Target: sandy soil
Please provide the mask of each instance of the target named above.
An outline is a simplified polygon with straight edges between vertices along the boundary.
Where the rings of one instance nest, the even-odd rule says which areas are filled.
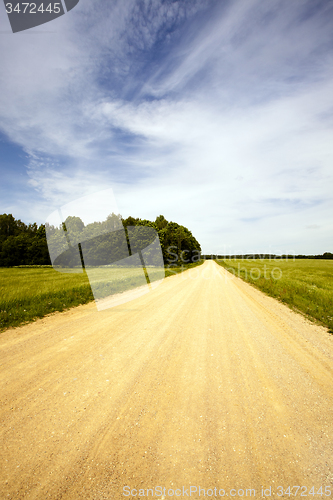
[[[149,492],[155,498],[171,498],[172,490],[179,497],[204,498],[203,493],[229,496],[246,496],[246,489],[255,488],[257,497],[262,497],[261,488],[271,488],[271,498],[279,498],[280,487],[305,486],[297,493],[314,499],[325,498],[325,487],[333,484],[333,337],[323,328],[312,324],[286,307],[231,275],[209,260],[204,265],[166,279],[158,288],[130,302],[98,312],[94,303],[53,315],[26,326],[6,331],[0,336],[1,379],[1,499],[113,499],[146,497],[148,488],[162,487]],[[315,496],[308,492],[313,485]]]

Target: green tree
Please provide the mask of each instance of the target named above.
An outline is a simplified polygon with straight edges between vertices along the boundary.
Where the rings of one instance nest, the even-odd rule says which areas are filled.
[[[167,226],[168,222],[163,215],[161,215],[157,217],[156,216],[155,225],[157,229],[157,230],[161,230]]]

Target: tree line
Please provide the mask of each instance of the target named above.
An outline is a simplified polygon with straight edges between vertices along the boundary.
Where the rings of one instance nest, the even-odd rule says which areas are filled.
[[[153,242],[158,234],[165,265],[175,265],[185,262],[193,262],[200,259],[201,249],[200,245],[188,228],[171,221],[167,221],[162,214],[153,221],[137,218],[131,216],[125,219],[120,215],[112,213],[103,221],[85,225],[79,217],[69,216],[60,227],[56,227],[48,225],[26,224],[14,218],[12,214],[0,214],[0,267],[10,267],[24,265],[51,265],[47,239],[52,242],[52,251],[56,257],[52,263],[61,266],[75,267],[82,265],[82,254],[85,256],[90,265],[100,265],[109,264],[127,257],[130,240],[132,252],[142,251],[150,244],[150,254],[145,255],[154,264]]]
[[[23,265],[51,265],[46,239],[45,226],[41,225],[39,226],[35,223],[27,225],[20,220],[16,220],[12,214],[2,214],[0,217],[0,267],[9,267]]]
[[[304,255],[300,254],[296,255],[288,254],[277,255],[273,254],[253,254],[231,255],[201,255],[201,258],[205,260],[216,259],[220,260],[235,259],[241,260],[266,259],[283,259],[287,260],[300,259],[321,259],[328,260],[333,259],[333,253],[329,252],[324,252],[326,253],[315,255]]]

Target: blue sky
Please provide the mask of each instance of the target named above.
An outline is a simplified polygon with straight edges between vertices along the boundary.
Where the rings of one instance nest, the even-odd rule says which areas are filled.
[[[281,0],[219,0],[163,1],[151,0],[81,1],[72,11],[50,23],[12,35],[3,4],[0,4],[0,176],[0,213],[10,213],[26,222],[43,223],[51,212],[65,204],[103,189],[112,188],[121,215],[153,219],[160,214],[189,228],[207,253],[290,252],[311,254],[332,251],[333,215],[333,1],[299,0],[293,2]]]

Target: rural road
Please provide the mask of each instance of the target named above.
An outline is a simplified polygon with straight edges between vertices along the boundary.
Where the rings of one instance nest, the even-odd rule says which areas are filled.
[[[204,498],[222,495],[239,498],[246,495],[246,489],[255,489],[255,497],[262,497],[261,487],[271,488],[271,498],[278,499],[284,487],[283,498],[292,498],[284,491],[289,487],[300,486],[297,495],[316,499],[333,498],[333,336],[324,328],[314,325],[276,301],[229,274],[211,260],[204,265],[166,279],[153,291],[130,302],[99,312],[93,303],[47,317],[32,324],[3,332],[0,337],[1,373],[1,447],[0,458],[1,476],[0,499],[87,499],[92,500],[133,498],[142,488],[146,499],[148,488],[163,487],[154,491],[154,498],[171,498],[172,490],[181,498]]]

